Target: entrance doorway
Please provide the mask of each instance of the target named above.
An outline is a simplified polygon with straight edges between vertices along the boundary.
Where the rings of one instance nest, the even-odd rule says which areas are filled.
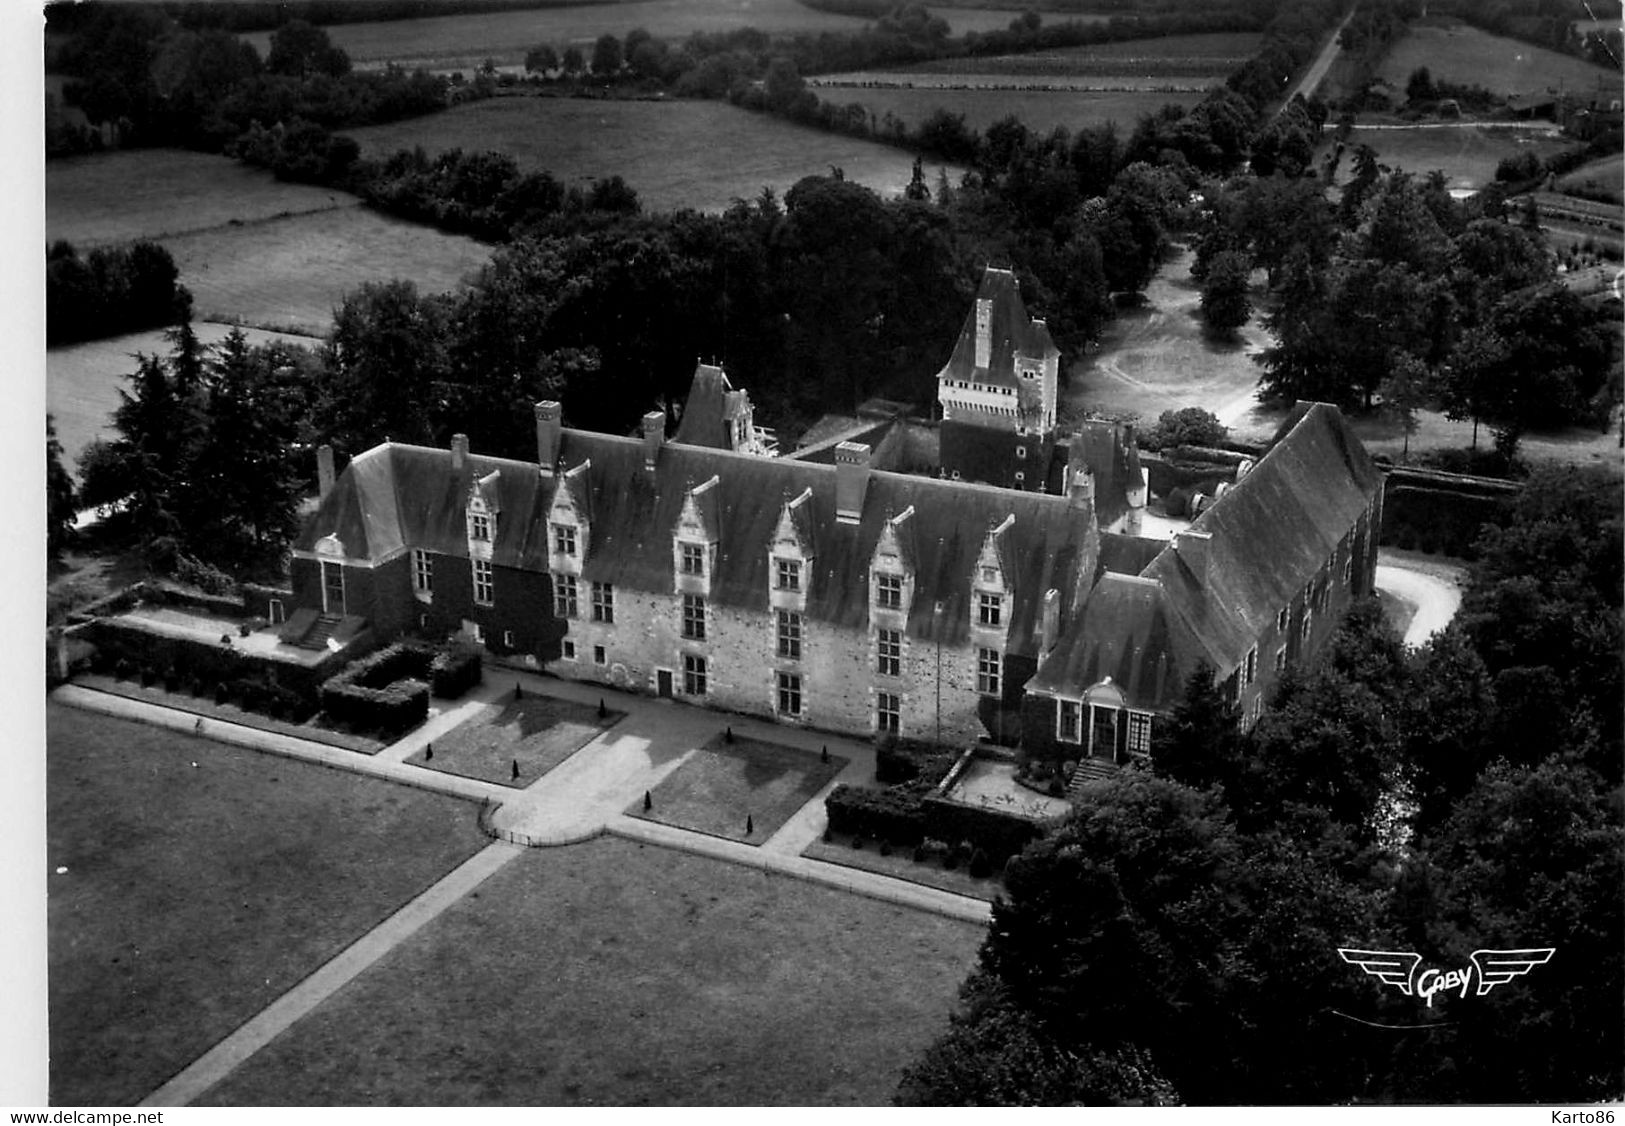
[[[1090,756],[1099,759],[1115,760],[1116,754],[1118,713],[1116,709],[1097,706],[1091,706]]]
[[[673,698],[673,673],[668,670],[657,670],[657,693],[660,698]]]
[[[330,615],[343,616],[345,612],[345,601],[343,571],[342,565],[324,560],[321,564],[321,569],[324,613]]]

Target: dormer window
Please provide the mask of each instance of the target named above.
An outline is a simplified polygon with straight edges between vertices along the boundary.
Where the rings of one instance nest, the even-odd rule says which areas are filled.
[[[880,573],[876,575],[876,600],[878,608],[887,609],[900,609],[902,605],[902,592],[903,584],[901,575]]]
[[[576,530],[574,526],[562,524],[553,524],[554,549],[555,553],[574,557],[577,552]]]
[[[1000,595],[984,592],[978,592],[978,621],[980,625],[987,627],[1000,627],[1002,619],[1002,599]]]
[[[470,512],[469,517],[469,538],[474,541],[481,542],[491,542],[491,519],[488,514],[479,512]]]
[[[780,590],[795,592],[801,590],[801,566],[800,561],[781,557],[775,557],[775,587]]]
[[[705,546],[700,544],[682,543],[680,546],[681,574],[702,577],[705,573]]]

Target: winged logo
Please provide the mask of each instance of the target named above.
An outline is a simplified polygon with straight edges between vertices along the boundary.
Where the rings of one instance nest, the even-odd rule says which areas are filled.
[[[1406,996],[1412,996],[1414,988],[1415,973],[1422,960],[1421,955],[1413,952],[1380,951],[1359,949],[1339,948],[1338,952],[1345,962],[1359,966],[1365,972],[1380,979],[1385,984],[1395,986]]]
[[[1478,973],[1477,995],[1482,996],[1495,987],[1509,982],[1515,977],[1529,973],[1534,966],[1545,964],[1555,954],[1555,948],[1530,948],[1501,950],[1483,949],[1473,952],[1470,959]]]

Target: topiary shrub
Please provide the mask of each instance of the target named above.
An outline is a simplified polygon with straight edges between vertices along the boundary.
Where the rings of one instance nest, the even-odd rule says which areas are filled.
[[[986,851],[977,847],[971,854],[967,869],[968,873],[974,878],[986,878],[992,874],[992,863]]]
[[[850,843],[850,847],[854,850],[862,850],[866,842],[862,835],[858,834],[853,837]]]
[[[882,840],[879,846],[879,854],[884,857],[888,857],[892,855],[892,847],[890,841]]]

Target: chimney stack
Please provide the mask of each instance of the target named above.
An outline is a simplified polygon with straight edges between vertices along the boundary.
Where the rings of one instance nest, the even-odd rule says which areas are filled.
[[[1044,595],[1042,605],[1041,628],[1041,655],[1047,655],[1054,647],[1058,638],[1059,624],[1059,605],[1060,591],[1052,587]]]
[[[836,514],[838,523],[854,524],[860,522],[870,473],[871,448],[867,444],[843,441],[835,449],[836,476]]]
[[[467,465],[469,450],[469,441],[467,435],[459,433],[453,435],[451,441],[451,463],[453,471],[458,472],[462,471]]]
[[[1193,574],[1199,584],[1206,585],[1210,550],[1211,533],[1186,529],[1178,532],[1175,538],[1176,552]]]
[[[652,471],[656,466],[660,449],[664,443],[665,431],[665,414],[661,411],[651,411],[644,415],[642,421],[642,430],[645,468]]]
[[[536,432],[538,465],[542,475],[551,476],[559,458],[561,431],[561,404],[556,401],[543,401],[535,404],[534,409]]]
[[[1070,508],[1079,509],[1093,504],[1095,499],[1095,482],[1093,474],[1086,465],[1069,467],[1070,477],[1067,494]]]
[[[324,499],[331,491],[335,483],[334,453],[331,444],[323,444],[317,448],[318,492],[318,499]]]

